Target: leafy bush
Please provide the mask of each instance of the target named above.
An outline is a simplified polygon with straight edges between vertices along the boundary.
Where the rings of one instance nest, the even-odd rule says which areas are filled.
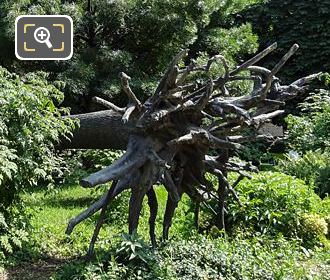
[[[289,115],[286,120],[288,126],[287,141],[289,148],[301,152],[305,152],[309,150],[314,150],[319,149],[324,150],[330,147],[330,97],[328,91],[321,90],[320,92],[312,94],[301,104],[299,106],[302,112],[302,116],[295,116]]]
[[[141,262],[147,263],[148,261],[152,261],[152,256],[151,251],[149,247],[150,246],[146,244],[143,239],[139,237],[136,231],[131,234],[123,234],[122,237],[123,241],[121,242],[120,246],[116,251],[116,258],[119,262],[124,263],[134,262],[134,264],[141,264]]]
[[[64,182],[68,183],[77,182],[83,177],[93,172],[95,172],[110,165],[115,160],[121,156],[122,151],[107,150],[70,150],[64,151],[61,155],[65,160],[65,164],[62,169],[63,169],[62,175],[58,179]]]
[[[238,237],[231,241],[222,239],[211,240],[199,235],[197,236],[191,236],[189,240],[172,241],[172,242],[154,252],[152,259],[147,261],[144,265],[133,265],[134,262],[122,263],[118,263],[113,256],[102,257],[96,261],[88,264],[79,262],[71,263],[58,272],[54,279],[58,280],[71,279],[79,280],[110,279],[125,279],[129,280],[138,279],[161,279],[168,280],[181,279],[185,280],[196,279],[226,279],[230,280],[239,279],[307,279],[307,271],[297,263],[297,259],[305,259],[298,244],[293,242],[290,243],[282,238],[272,241],[265,239],[255,238],[249,241],[243,240]]]
[[[20,205],[16,205],[6,209],[6,213],[0,212],[0,265],[7,255],[12,254],[16,248],[21,248],[23,244],[27,243],[29,235],[28,234],[28,230],[27,226],[29,221],[27,215],[21,214],[22,208]]]
[[[326,195],[330,195],[330,166],[329,164],[323,168],[320,169],[315,181],[316,189],[317,187],[316,191],[322,198]]]
[[[0,212],[1,216],[0,237],[0,253],[10,253],[16,245],[20,245],[19,236],[20,228],[24,228],[21,217],[23,213],[22,207],[18,205],[14,207],[13,204],[18,201],[18,193],[25,188],[35,185],[39,182],[51,182],[54,169],[59,170],[60,161],[54,152],[54,145],[60,138],[70,134],[75,122],[68,118],[61,118],[62,115],[68,113],[68,109],[59,109],[54,106],[62,100],[63,94],[53,85],[47,83],[45,73],[31,73],[20,77],[0,67],[0,181]],[[11,228],[17,225],[17,229]]]
[[[319,217],[321,216],[317,214],[303,214],[301,218],[301,223],[298,230],[300,235],[305,237],[311,240],[319,236],[323,236],[327,235],[328,231],[328,226],[327,221],[323,218]]]
[[[256,175],[250,180],[245,179],[237,186],[237,190],[243,205],[241,209],[236,202],[232,202],[228,206],[229,215],[228,220],[234,232],[243,230],[248,234],[258,232],[274,236],[281,234],[287,237],[300,238],[307,241],[311,235],[316,237],[321,231],[317,230],[319,221],[315,221],[315,227],[309,227],[311,230],[315,228],[316,231],[307,236],[300,230],[300,226],[309,214],[313,213],[321,215],[320,218],[325,217],[322,207],[322,200],[314,192],[311,188],[305,185],[303,181],[281,173],[263,172]]]
[[[301,116],[295,116],[289,115],[286,119],[288,125],[288,129],[286,137],[289,148],[292,150],[285,160],[280,160],[279,165],[279,170],[302,179],[308,183],[314,185],[317,193],[323,198],[330,190],[330,163],[329,158],[330,136],[330,102],[329,91],[320,90],[319,92],[311,94],[300,106],[302,112]]]
[[[280,171],[285,173],[296,177],[303,180],[308,184],[314,187],[315,192],[322,198],[329,194],[330,194],[330,156],[328,152],[314,151],[307,151],[304,155],[300,156],[299,154],[292,153],[287,155],[285,160],[280,160],[277,167]]]

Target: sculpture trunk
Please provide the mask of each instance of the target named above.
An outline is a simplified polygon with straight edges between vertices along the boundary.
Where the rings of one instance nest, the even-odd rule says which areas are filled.
[[[134,127],[131,122],[123,123],[121,115],[111,110],[106,110],[95,112],[69,116],[79,120],[80,125],[74,132],[71,141],[63,139],[58,147],[59,150],[64,149],[126,149],[129,135],[134,131]]]

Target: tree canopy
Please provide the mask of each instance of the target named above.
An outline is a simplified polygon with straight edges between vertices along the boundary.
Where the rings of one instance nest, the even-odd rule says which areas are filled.
[[[221,54],[225,55],[232,64],[257,50],[257,37],[253,35],[251,25],[232,26],[230,19],[231,15],[241,10],[247,5],[256,2],[253,0],[245,1],[225,1],[221,2],[212,0],[196,1],[191,0],[183,1],[140,0],[118,1],[95,0],[85,1],[63,1],[59,0],[47,1],[24,1],[6,0],[0,4],[1,11],[0,28],[2,64],[10,70],[18,73],[27,71],[42,70],[50,73],[49,79],[60,79],[66,83],[64,90],[66,101],[76,112],[90,110],[90,98],[97,95],[107,98],[121,104],[125,103],[118,79],[118,72],[123,71],[129,75],[136,77],[132,85],[133,90],[142,98],[150,95],[162,73],[166,68],[168,62],[180,48],[191,48],[190,57],[196,57],[200,52],[204,52],[206,56]],[[12,52],[14,44],[14,23],[16,16],[22,14],[66,14],[72,16],[74,23],[74,56],[69,62],[17,62]]]

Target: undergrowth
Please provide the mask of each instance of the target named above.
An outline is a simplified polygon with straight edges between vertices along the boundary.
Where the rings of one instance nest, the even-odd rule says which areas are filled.
[[[8,259],[7,266],[13,266],[20,263],[29,263],[42,259],[52,258],[66,260],[66,264],[53,275],[52,280],[77,279],[203,279],[329,279],[329,249],[327,237],[321,232],[322,239],[317,238],[318,242],[307,243],[304,239],[315,240],[315,235],[302,238],[292,235],[286,235],[267,219],[259,221],[254,218],[247,223],[255,223],[252,229],[237,228],[226,235],[219,231],[199,232],[193,227],[194,219],[188,197],[184,197],[177,210],[170,233],[170,241],[161,243],[162,219],[166,201],[166,192],[161,185],[156,188],[157,197],[159,202],[159,210],[156,223],[156,232],[158,239],[158,246],[156,250],[151,250],[148,232],[149,209],[145,200],[139,227],[139,234],[126,235],[127,208],[129,196],[125,193],[112,203],[107,214],[106,222],[103,226],[96,244],[96,255],[92,262],[87,262],[84,258],[98,215],[90,218],[77,226],[70,237],[64,234],[68,220],[86,208],[94,200],[101,195],[104,186],[97,190],[84,189],[77,185],[66,185],[47,191],[39,189],[24,193],[22,197],[32,216],[31,222],[33,229],[30,233],[28,243],[12,257]],[[255,211],[263,211],[263,207],[269,207],[267,200],[263,203],[260,195],[267,196],[277,203],[283,203],[281,210],[284,217],[277,217],[278,221],[287,222],[285,218],[297,215],[299,209],[304,209],[301,224],[309,231],[315,227],[320,219],[326,220],[330,204],[328,199],[321,200],[313,195],[313,190],[308,188],[300,181],[278,173],[263,172],[250,181],[243,181],[238,188],[245,208],[236,210],[236,219],[241,219],[237,211],[243,211],[247,217],[255,217]],[[312,205],[308,208],[302,201],[309,196]],[[248,189],[253,185],[255,190],[253,200]],[[276,189],[284,186],[284,196]],[[317,203],[323,204],[322,209],[317,212]],[[266,226],[267,231],[260,230],[262,225]],[[266,212],[259,217],[268,217]],[[298,198],[298,193],[306,195]],[[276,181],[282,179],[282,185]],[[291,193],[288,197],[286,191]]]

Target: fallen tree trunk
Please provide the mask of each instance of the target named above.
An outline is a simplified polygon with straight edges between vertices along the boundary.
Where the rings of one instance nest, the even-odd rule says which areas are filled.
[[[71,118],[75,118],[79,120],[80,125],[73,133],[71,141],[63,139],[58,147],[59,150],[66,149],[126,149],[129,135],[134,131],[134,127],[131,122],[125,123],[122,120],[122,116],[112,110],[106,110],[95,112],[70,116]]]

